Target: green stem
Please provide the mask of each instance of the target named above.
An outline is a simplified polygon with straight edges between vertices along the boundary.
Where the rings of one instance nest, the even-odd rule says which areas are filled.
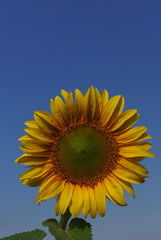
[[[61,215],[60,222],[59,223],[61,228],[64,230],[66,229],[67,223],[71,216],[71,212],[70,214],[69,209],[67,209],[65,213],[66,214]]]

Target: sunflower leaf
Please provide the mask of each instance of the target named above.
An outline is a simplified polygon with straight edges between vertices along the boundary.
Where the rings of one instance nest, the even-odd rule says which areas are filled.
[[[47,233],[42,230],[38,229],[36,229],[34,230],[29,232],[28,230],[28,232],[24,232],[12,235],[8,237],[2,238],[0,239],[3,240],[23,240],[21,239],[26,240],[41,240],[45,238],[47,234]]]
[[[69,238],[67,233],[61,228],[57,220],[55,219],[49,219],[45,221],[41,224],[45,227],[49,227],[49,233],[50,231],[51,235],[54,235],[55,239],[58,240],[72,240],[72,238]]]
[[[68,239],[77,240],[92,240],[92,231],[90,223],[88,223],[84,220],[79,218],[74,218],[76,219],[72,219],[69,224],[68,229],[65,231],[69,234],[70,238]]]
[[[84,220],[82,219],[76,218],[71,220],[67,229],[68,230],[63,230],[60,225],[56,219],[49,219],[43,222],[42,225],[45,227],[49,227],[49,232],[54,236],[56,240],[92,240],[91,225]]]

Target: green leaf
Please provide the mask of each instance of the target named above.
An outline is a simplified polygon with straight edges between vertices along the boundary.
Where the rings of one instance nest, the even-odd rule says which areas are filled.
[[[54,236],[56,240],[92,240],[92,238],[91,225],[84,220],[79,218],[76,218],[71,220],[67,229],[68,230],[63,230],[60,226],[56,219],[49,219],[43,222],[42,225],[45,226],[49,227],[49,232]]]
[[[45,227],[49,227],[49,233],[50,231],[51,235],[54,235],[55,239],[58,240],[67,240],[69,239],[67,234],[60,226],[57,220],[55,219],[49,219],[45,221],[41,224]]]
[[[28,232],[25,232],[17,234],[12,235],[8,237],[2,238],[0,238],[2,240],[40,240],[44,239],[45,236],[46,238],[47,233],[42,230],[38,229]]]
[[[88,223],[84,220],[79,218],[74,218],[76,219],[72,219],[69,224],[67,231],[66,231],[70,236],[72,240],[92,240],[92,232],[90,223]]]

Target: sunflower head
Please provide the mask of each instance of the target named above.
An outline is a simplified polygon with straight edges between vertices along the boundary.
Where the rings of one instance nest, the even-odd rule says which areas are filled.
[[[131,183],[139,184],[144,182],[148,172],[139,162],[148,157],[155,157],[149,150],[151,143],[142,140],[151,139],[150,135],[146,134],[147,128],[143,126],[137,127],[131,127],[138,119],[139,115],[136,109],[129,110],[122,112],[124,107],[124,98],[120,95],[108,99],[108,92],[105,90],[100,94],[98,90],[92,86],[84,96],[77,88],[75,91],[75,102],[72,94],[62,90],[62,95],[65,101],[64,103],[61,98],[57,96],[55,100],[51,99],[51,110],[52,114],[42,111],[35,111],[34,116],[35,120],[25,122],[28,128],[24,129],[28,134],[19,139],[23,145],[19,147],[26,153],[15,161],[21,164],[31,165],[30,169],[21,175],[22,183],[33,187],[40,186],[38,195],[36,199],[36,203],[57,196],[56,207],[56,215],[64,214],[68,207],[73,216],[77,217],[81,210],[85,218],[89,215],[94,219],[98,211],[100,216],[104,216],[106,208],[106,197],[118,205],[125,206],[127,205],[124,198],[124,189],[135,197],[133,188]]]

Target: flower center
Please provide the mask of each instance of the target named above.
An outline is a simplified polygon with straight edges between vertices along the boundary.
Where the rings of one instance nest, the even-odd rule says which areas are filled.
[[[67,171],[70,175],[76,178],[83,178],[87,179],[93,176],[95,176],[104,168],[108,158],[109,152],[109,144],[106,140],[104,136],[100,134],[95,130],[91,128],[82,128],[74,130],[70,133],[71,134],[66,135],[60,143],[60,146],[58,152],[58,158],[63,168],[63,171]]]
[[[93,187],[99,182],[103,181],[105,177],[111,173],[115,168],[117,163],[118,157],[118,146],[116,141],[112,134],[108,130],[97,123],[91,122],[77,123],[68,127],[62,131],[62,133],[53,139],[53,144],[51,150],[51,154],[50,158],[53,163],[53,170],[55,174],[56,174],[65,181],[75,184],[83,185]]]

